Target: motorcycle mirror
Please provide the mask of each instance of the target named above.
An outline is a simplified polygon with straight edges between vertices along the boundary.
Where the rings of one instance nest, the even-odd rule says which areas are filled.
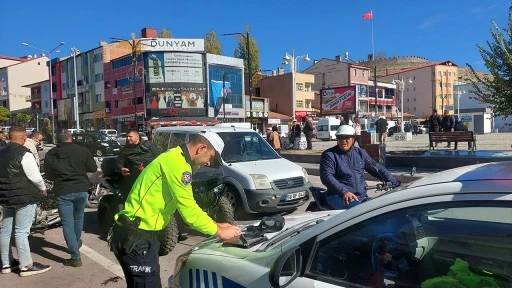
[[[411,170],[410,175],[411,177],[415,175],[416,173],[416,167],[413,167]]]

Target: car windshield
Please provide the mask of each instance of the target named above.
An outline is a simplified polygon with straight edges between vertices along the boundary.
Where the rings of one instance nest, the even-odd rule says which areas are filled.
[[[276,159],[281,157],[275,151],[261,136],[254,132],[218,132],[219,136],[223,139],[225,146],[222,155],[222,159],[227,163],[244,162],[271,159]]]
[[[100,133],[98,134],[94,134],[92,135],[95,140],[100,141],[106,141],[111,139],[111,137],[110,137],[105,134]]]

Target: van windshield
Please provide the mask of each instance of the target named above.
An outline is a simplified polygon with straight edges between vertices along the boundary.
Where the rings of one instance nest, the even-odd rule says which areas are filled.
[[[254,132],[219,132],[218,134],[223,140],[225,144],[222,155],[222,159],[227,163],[244,162],[271,159],[276,159],[280,158],[276,151],[258,134]]]

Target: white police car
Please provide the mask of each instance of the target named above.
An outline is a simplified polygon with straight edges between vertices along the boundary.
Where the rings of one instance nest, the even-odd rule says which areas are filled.
[[[348,210],[342,211],[319,212],[287,217],[284,228],[278,232],[264,234],[264,239],[252,236],[246,245],[223,244],[213,237],[204,241],[177,259],[174,274],[169,280],[170,287],[381,287],[385,284],[392,284],[396,287],[432,287],[434,282],[445,288],[449,281],[469,281],[477,287],[512,287],[512,161],[506,162],[480,164],[448,170],[425,177],[400,190],[395,190]]]

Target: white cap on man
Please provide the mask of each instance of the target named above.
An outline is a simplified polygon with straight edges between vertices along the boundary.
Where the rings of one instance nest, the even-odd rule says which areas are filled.
[[[208,140],[215,150],[216,151],[215,156],[209,167],[214,168],[218,168],[223,165],[221,155],[225,145],[224,142],[220,136],[216,133],[208,130],[205,130],[198,133],[200,135]]]

